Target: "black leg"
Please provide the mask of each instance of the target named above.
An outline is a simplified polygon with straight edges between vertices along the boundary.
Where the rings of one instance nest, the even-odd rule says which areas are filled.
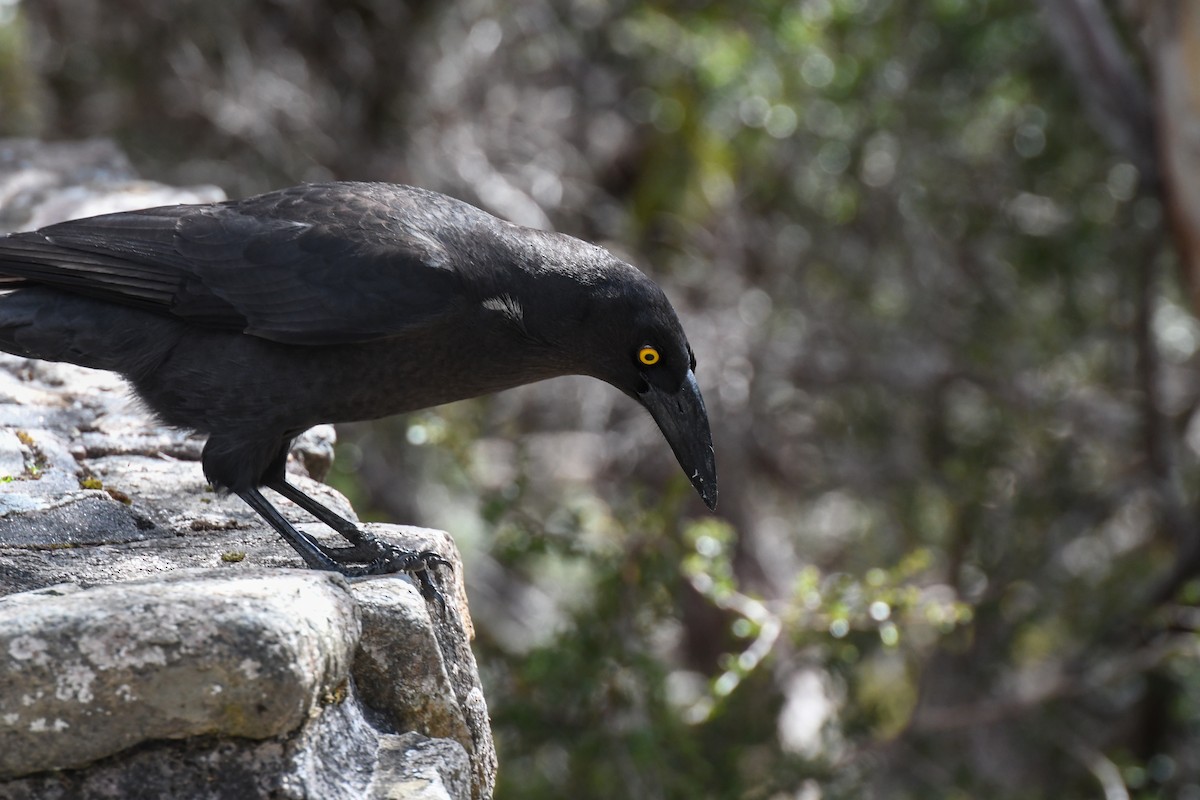
[[[376,540],[363,532],[355,525],[283,479],[269,481],[265,485],[291,501],[351,542],[352,547],[334,548],[315,543],[328,557],[341,563],[367,563],[377,557],[379,548]]]
[[[292,545],[310,567],[337,571],[347,575],[384,574],[399,572],[411,573],[417,581],[423,597],[444,606],[445,600],[432,577],[432,568],[451,565],[439,554],[432,551],[416,551],[401,549],[373,537],[283,479],[269,481],[267,486],[293,502],[351,542],[351,547],[332,548],[322,545],[294,528],[266,499],[257,489],[237,493]],[[358,568],[344,566],[349,564],[363,565]]]
[[[265,485],[302,508],[323,523],[354,543],[361,539],[363,535],[356,525],[317,501],[283,479],[269,481]]]
[[[283,537],[304,560],[309,567],[317,569],[341,571],[338,564],[312,539],[299,531],[286,520],[256,488],[250,488],[236,493],[249,505]]]

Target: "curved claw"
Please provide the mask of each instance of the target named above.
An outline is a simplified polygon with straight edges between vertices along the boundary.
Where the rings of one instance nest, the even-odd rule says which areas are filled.
[[[439,554],[433,551],[412,551],[399,548],[389,544],[380,543],[380,551],[371,563],[379,568],[381,573],[392,572],[416,572],[434,567],[449,567],[450,563]]]
[[[397,548],[391,545],[381,544],[381,549],[388,551],[372,562],[368,568],[378,574],[386,574],[398,572],[405,572],[411,574],[417,582],[422,596],[428,601],[435,602],[444,609],[446,604],[445,597],[434,581],[432,570],[437,567],[451,567],[451,563],[435,551],[410,551]]]
[[[433,570],[440,567],[452,568],[452,564],[437,552],[428,550],[424,551],[407,550],[363,534],[357,543],[348,547],[331,547],[317,543],[317,548],[338,565],[338,571],[350,577],[407,573],[413,576],[423,597],[428,601],[434,601],[445,608],[445,597],[434,581]]]
[[[412,572],[433,567],[441,567],[452,568],[452,563],[434,551],[422,551],[406,550],[364,535],[361,541],[349,547],[332,547],[317,543],[317,547],[328,557],[339,564],[363,564],[369,569],[365,574],[386,574],[396,572]]]

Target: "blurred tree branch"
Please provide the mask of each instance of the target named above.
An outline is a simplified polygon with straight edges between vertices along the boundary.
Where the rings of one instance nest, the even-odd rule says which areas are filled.
[[[1113,20],[1099,0],[1040,0],[1044,21],[1079,89],[1086,109],[1096,128],[1114,150],[1136,166],[1142,179],[1153,191],[1160,179],[1155,140],[1155,120],[1148,87],[1138,71],[1127,49],[1122,43]]]
[[[1196,132],[1200,116],[1200,93],[1195,80],[1200,54],[1200,4],[1174,2],[1130,3],[1131,19],[1140,25],[1144,50],[1154,78],[1153,90],[1142,78],[1120,36],[1115,21],[1099,0],[1040,0],[1045,23],[1072,74],[1089,115],[1110,146],[1138,169],[1142,194],[1162,197],[1172,224],[1194,310],[1200,309],[1200,182],[1194,180],[1200,169]],[[1143,438],[1147,460],[1160,499],[1163,528],[1180,553],[1172,570],[1148,596],[1150,609],[1170,599],[1184,584],[1200,572],[1200,546],[1195,513],[1187,507],[1176,456],[1177,434],[1168,415],[1163,412],[1161,362],[1153,328],[1153,317],[1160,294],[1159,253],[1158,248],[1139,259],[1134,334],[1137,346],[1137,374],[1142,393]]]
[[[1200,66],[1200,3],[1164,0],[1160,2],[1138,4],[1146,55],[1155,81],[1155,110],[1159,124],[1158,142],[1166,208],[1179,252],[1194,311],[1200,311],[1200,181],[1195,180],[1200,171],[1200,86],[1197,82]]]

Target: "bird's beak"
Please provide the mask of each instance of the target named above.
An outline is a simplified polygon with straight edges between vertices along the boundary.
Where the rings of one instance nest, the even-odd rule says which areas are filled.
[[[649,411],[667,440],[679,463],[708,508],[715,511],[718,491],[714,452],[707,413],[694,373],[689,369],[681,388],[672,394],[650,385],[646,391],[638,393],[637,398]]]

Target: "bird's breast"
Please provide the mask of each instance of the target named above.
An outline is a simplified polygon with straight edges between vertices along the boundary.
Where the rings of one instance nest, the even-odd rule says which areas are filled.
[[[567,372],[536,345],[485,326],[444,326],[407,335],[352,344],[313,346],[279,344],[247,335],[213,332],[185,336],[156,374],[139,384],[139,392],[167,422],[207,432],[235,426],[285,430],[300,429],[323,422],[343,422],[373,419],[484,395]]]

